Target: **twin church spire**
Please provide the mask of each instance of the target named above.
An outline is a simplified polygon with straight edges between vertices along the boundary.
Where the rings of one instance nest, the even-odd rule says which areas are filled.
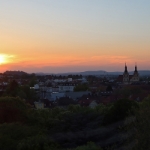
[[[134,82],[138,82],[139,80],[139,75],[137,70],[137,66],[135,63],[135,69],[133,75],[129,75],[127,68],[126,62],[125,64],[125,69],[123,75],[123,82],[126,84]]]
[[[128,72],[126,62],[125,65],[125,71],[123,72]],[[137,69],[137,65],[135,63],[135,68],[134,72],[138,72]]]
[[[125,72],[128,72],[126,62],[125,64]]]

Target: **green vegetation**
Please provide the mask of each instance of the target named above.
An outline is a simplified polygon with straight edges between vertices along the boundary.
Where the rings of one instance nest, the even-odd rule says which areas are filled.
[[[140,150],[149,149],[150,147],[150,97],[147,98],[139,105],[140,109],[138,110],[139,111],[135,110],[136,114],[136,120],[133,124],[134,129],[136,129],[135,131],[135,135],[133,137],[134,142],[135,140],[136,145],[134,149],[132,150]]]
[[[74,89],[74,91],[87,91],[88,89],[88,85],[85,83],[81,84],[78,84]]]
[[[104,124],[108,124],[121,120],[125,119],[126,117],[130,115],[134,115],[134,111],[133,111],[135,108],[138,109],[138,104],[134,101],[133,101],[126,99],[123,99],[116,101],[110,108],[106,113],[104,117]]]
[[[115,94],[119,96],[122,95],[124,99],[125,97],[126,99],[133,95],[137,95],[138,94],[139,95],[144,93],[149,90],[149,87],[145,86],[138,86],[132,85],[128,85],[120,89],[117,89],[115,92]]]
[[[72,150],[103,150],[98,146],[96,145],[92,142],[88,142],[87,145],[79,146],[76,148]]]
[[[21,86],[14,80],[12,80],[9,84],[4,94],[2,95],[5,96],[18,97],[22,99],[25,99],[27,101],[32,103],[32,102],[36,101],[38,97],[36,93],[33,89],[30,89],[30,86],[26,85]]]
[[[5,123],[20,122],[26,122],[27,114],[28,107],[23,100],[19,99],[20,98],[8,97],[1,97],[0,100],[0,123]]]
[[[148,149],[150,148],[149,141],[150,137],[149,136],[150,131],[149,127],[150,123],[149,119],[150,117],[150,98],[145,99],[143,102],[139,103],[126,99],[122,99],[115,102],[106,106],[101,104],[94,108],[85,107],[81,107],[78,105],[70,105],[65,109],[56,107],[52,109],[47,109],[35,110],[30,108],[23,100],[19,98],[9,97],[0,97],[0,145],[1,149],[5,150],[9,149],[14,150],[49,150],[47,149],[56,150],[98,150],[107,149],[115,147],[126,144],[127,140],[122,138],[121,134],[125,134],[133,130],[131,136],[129,136],[130,141],[136,142],[132,147],[137,150]],[[124,120],[133,115],[136,119],[132,122],[128,125],[124,125]],[[116,144],[121,142],[121,144]]]

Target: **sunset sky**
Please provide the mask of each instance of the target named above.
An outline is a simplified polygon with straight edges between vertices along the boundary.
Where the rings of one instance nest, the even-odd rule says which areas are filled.
[[[133,70],[136,62],[139,70],[150,70],[150,0],[0,0],[0,72],[3,72],[7,70],[22,70],[30,73],[35,72],[57,73],[68,72],[73,72],[91,70],[119,71],[123,71],[125,62],[127,63],[128,69],[129,71]]]

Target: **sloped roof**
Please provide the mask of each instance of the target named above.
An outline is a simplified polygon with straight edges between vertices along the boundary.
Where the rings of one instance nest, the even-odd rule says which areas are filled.
[[[75,100],[76,99],[82,97],[84,95],[88,95],[92,93],[88,91],[81,91],[79,92],[68,92],[64,93],[67,94],[65,95]]]

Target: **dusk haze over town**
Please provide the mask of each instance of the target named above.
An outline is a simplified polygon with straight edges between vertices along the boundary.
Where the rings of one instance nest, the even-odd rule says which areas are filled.
[[[57,73],[72,72],[91,70],[120,71],[123,71],[124,64],[127,63],[129,70],[132,70],[136,62],[141,70],[149,70],[150,59],[149,61],[150,53],[150,8],[149,10],[150,0],[128,0],[124,1],[114,0],[0,0],[0,59],[0,71],[3,72],[6,70],[22,70],[30,73],[35,72]]]
[[[150,0],[0,0],[0,150],[150,150]]]

